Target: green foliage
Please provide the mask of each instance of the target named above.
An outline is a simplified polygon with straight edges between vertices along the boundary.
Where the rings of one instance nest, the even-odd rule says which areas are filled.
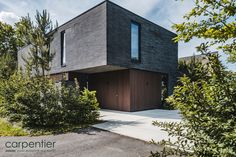
[[[52,24],[49,13],[44,9],[42,13],[36,12],[35,21],[34,23],[29,16],[23,17],[15,25],[15,30],[9,25],[0,23],[0,71],[0,116],[6,118],[11,122],[19,122],[24,127],[34,128],[34,130],[43,130],[47,129],[50,132],[56,128],[62,128],[59,130],[70,130],[72,126],[77,126],[86,125],[95,122],[99,116],[98,108],[99,109],[95,91],[90,91],[87,89],[80,91],[79,86],[68,86],[65,82],[60,86],[54,83],[53,81],[46,77],[50,69],[50,63],[54,56],[52,49],[50,52],[50,42],[52,41],[53,29],[57,27],[57,25],[53,27]],[[16,67],[16,63],[15,61],[18,47],[29,46],[30,46],[29,58],[23,58],[27,66],[24,74],[20,71],[13,73]]]
[[[15,23],[15,28],[17,39],[17,41],[21,48],[22,47],[26,46],[32,43],[30,41],[31,39],[31,34],[33,30],[33,22],[32,22],[30,17],[29,14],[27,16],[23,17],[22,16],[20,20],[18,21],[20,22]]]
[[[42,127],[56,127],[66,125],[88,123],[92,123],[97,120],[98,116],[98,105],[96,97],[95,92],[91,92],[86,89],[80,93],[79,87],[74,88],[72,87],[68,87],[63,84],[61,88],[57,87],[55,83],[46,77],[30,77],[30,75],[24,74],[18,72],[11,76],[9,80],[5,80],[0,83],[0,96],[2,103],[1,108],[2,114],[6,117],[12,122],[21,122],[23,127],[29,127],[33,128]]]
[[[29,134],[26,132],[21,128],[20,127],[14,126],[10,123],[3,119],[0,119],[0,136],[25,136]]]
[[[0,20],[0,56],[3,56],[4,54],[8,54],[12,56],[16,61],[17,55],[17,48],[18,46],[14,28],[12,26],[5,23],[2,23]]]
[[[236,12],[236,0],[195,0],[195,7],[188,13],[184,17],[186,21],[182,23],[178,24],[174,24],[173,27],[178,34],[174,41],[179,41],[181,40],[187,42],[191,40],[195,37],[205,39],[209,39],[207,40],[211,42],[202,43],[197,49],[201,52],[205,47],[209,47],[214,45],[220,50],[224,50],[222,51],[229,55],[228,60],[235,63],[236,59],[236,24],[235,20]]]
[[[9,79],[10,75],[12,75],[14,72],[16,68],[16,63],[15,58],[9,53],[5,53],[7,54],[2,54],[4,55],[0,56],[0,80],[5,79]]]
[[[82,90],[84,91],[80,91],[80,90],[77,84],[76,83],[76,88],[72,86],[66,87],[66,85],[62,85],[61,96],[61,103],[63,104],[63,108],[65,117],[64,118],[67,124],[68,123],[73,124],[90,123],[96,121],[97,118],[98,120],[99,115],[98,111],[99,107],[98,108],[99,105],[96,98],[96,92],[94,91],[90,91],[87,89]]]
[[[226,71],[222,64],[220,62],[217,56],[211,54],[207,67],[209,74],[208,79],[200,79],[193,81],[189,78],[185,76],[181,78],[178,86],[176,87],[172,96],[168,98],[168,102],[172,104],[177,110],[178,108],[183,118],[183,122],[179,123],[166,123],[154,122],[154,125],[162,127],[172,136],[178,137],[178,142],[168,142],[164,143],[166,147],[172,147],[174,151],[170,154],[194,156],[222,156],[231,157],[236,156],[236,90],[236,77],[235,73]]]
[[[50,43],[52,39],[52,35],[53,35],[52,31],[54,28],[52,25],[52,21],[51,21],[49,13],[45,10],[41,13],[37,11],[36,12],[35,20],[36,22],[34,23],[29,16],[29,15],[25,17],[22,17],[18,23],[16,23],[16,32],[18,36],[19,40],[19,43],[21,43],[21,45],[31,45],[30,49],[29,56],[28,58],[23,58],[26,63],[26,64],[30,70],[35,72],[35,75],[40,76],[45,76],[50,69],[50,63],[54,57],[55,53],[50,52]]]
[[[208,71],[205,65],[202,61],[198,60],[194,57],[189,60],[191,61],[179,61],[178,66],[178,78],[183,77],[185,75],[190,78],[191,81],[195,81],[201,79],[208,79]],[[205,56],[205,60],[207,57],[208,56]]]
[[[183,117],[183,122],[179,123],[168,123],[154,122],[154,125],[161,127],[168,132],[170,136],[174,136],[178,138],[177,142],[163,141],[162,144],[166,147],[162,152],[152,153],[152,156],[165,156],[169,155],[190,156],[214,156],[231,157],[236,156],[236,82],[236,73],[226,71],[216,55],[209,55],[208,58],[209,62],[204,66],[196,63],[188,65],[185,63],[180,63],[179,68],[182,72],[180,80],[172,96],[168,98],[168,102],[178,109]],[[236,12],[236,0],[195,0],[195,7],[187,14],[184,17],[186,21],[180,24],[174,24],[173,27],[179,35],[173,40],[188,42],[193,39],[196,38],[206,39],[208,42],[203,43],[196,49],[203,54],[210,54],[209,48],[217,47],[218,50],[221,50],[228,55],[228,59],[231,63],[236,61],[236,24],[235,20]]]
[[[168,80],[166,76],[164,74],[162,77],[161,86],[161,90],[162,88],[161,93],[161,99],[162,107],[163,109],[172,110],[173,108],[167,101],[166,103],[166,98],[168,98]]]
[[[95,117],[97,119],[99,116],[98,109],[100,108],[98,107],[99,105],[96,98],[96,91],[89,91],[88,89],[84,89],[81,94],[80,99],[80,103],[83,108],[80,110],[82,110],[82,114],[80,118],[84,120],[86,121],[84,122],[89,122],[94,121]]]

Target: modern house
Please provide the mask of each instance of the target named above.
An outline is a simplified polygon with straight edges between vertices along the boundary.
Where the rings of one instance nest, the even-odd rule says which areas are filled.
[[[82,87],[87,87],[91,90],[96,90],[98,100],[102,108],[125,111],[137,111],[151,109],[161,108],[161,102],[162,82],[166,80],[169,95],[171,94],[176,80],[176,73],[178,61],[178,44],[171,40],[177,35],[133,13],[109,1],[105,1],[62,25],[55,31],[50,50],[56,53],[52,63],[52,67],[49,75],[56,81],[60,81],[65,74],[67,81],[73,81],[77,77]],[[21,57],[27,55],[29,47],[26,47],[18,52],[18,66],[24,66],[24,62]]]
[[[195,54],[191,56],[182,57],[177,60],[179,61],[188,63],[192,61],[197,61],[202,63],[203,64],[207,64],[209,61],[207,57],[205,57],[207,56],[202,54],[198,55],[195,55]],[[212,52],[211,54],[217,55],[219,53],[217,52]]]

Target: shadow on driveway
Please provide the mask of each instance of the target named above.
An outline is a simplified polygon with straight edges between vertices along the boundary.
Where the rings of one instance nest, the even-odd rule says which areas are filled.
[[[146,142],[134,139],[102,130],[91,128],[84,128],[86,129],[81,129],[76,132],[72,133],[58,135],[54,135],[34,137],[0,137],[0,156],[9,157],[16,157],[14,156],[25,157],[31,156],[38,157],[51,157],[55,156],[60,157],[94,157],[145,157],[150,155],[150,151],[154,151],[158,149],[158,146],[150,144]],[[48,151],[44,149],[34,152],[23,152],[30,149],[26,149],[22,152],[6,152],[7,149],[5,145],[6,142],[37,142],[43,140],[53,142],[55,142],[55,146],[54,150]],[[18,150],[22,151],[22,148],[14,148],[14,150]],[[36,148],[32,150],[37,150]]]

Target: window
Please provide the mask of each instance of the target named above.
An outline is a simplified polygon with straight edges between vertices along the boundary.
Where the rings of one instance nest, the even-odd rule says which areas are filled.
[[[66,35],[65,37],[65,31],[62,31],[61,34],[61,64],[62,66],[66,66],[66,37],[65,39]]]
[[[132,22],[131,25],[131,60],[136,61],[140,61],[140,25],[136,23]]]

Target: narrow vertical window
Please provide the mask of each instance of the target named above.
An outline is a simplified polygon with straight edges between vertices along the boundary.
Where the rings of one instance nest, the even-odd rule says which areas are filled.
[[[131,25],[131,60],[136,61],[140,61],[140,25],[136,23],[132,22]]]
[[[65,39],[66,35],[65,37],[65,31],[62,31],[61,34],[61,64],[62,66],[66,66],[66,37]]]

